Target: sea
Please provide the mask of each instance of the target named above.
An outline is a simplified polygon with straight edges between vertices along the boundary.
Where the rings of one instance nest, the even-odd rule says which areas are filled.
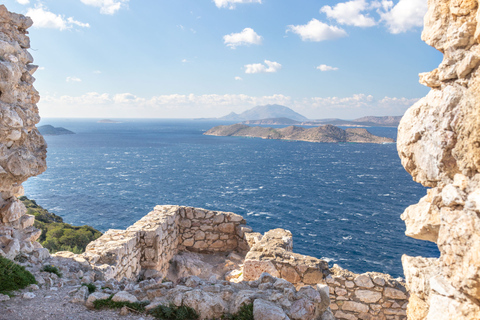
[[[402,277],[401,255],[405,254],[413,256],[438,257],[439,251],[434,243],[412,239],[404,235],[405,225],[400,216],[405,209],[426,195],[426,188],[415,182],[402,166],[396,150],[396,144],[316,143],[295,141],[267,140],[256,138],[205,136],[204,132],[214,126],[231,122],[167,119],[116,119],[121,123],[99,123],[97,119],[47,119],[39,123],[63,127],[77,133],[72,135],[46,136],[48,147],[46,172],[25,182],[25,195],[73,225],[90,225],[103,232],[109,229],[125,229],[159,205],[178,205],[199,207],[211,210],[234,212],[243,216],[255,232],[264,232],[274,228],[283,228],[292,232],[294,252],[321,258],[357,273],[372,271],[388,273],[395,277]],[[396,128],[369,127],[370,133],[396,139]]]

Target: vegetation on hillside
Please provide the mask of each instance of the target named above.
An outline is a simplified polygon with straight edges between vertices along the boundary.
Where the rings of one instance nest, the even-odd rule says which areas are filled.
[[[52,253],[59,251],[70,251],[74,253],[83,253],[88,243],[100,237],[102,233],[90,226],[73,226],[64,222],[61,217],[49,212],[40,206],[33,200],[31,200],[24,196],[19,198],[27,208],[27,214],[34,215],[35,217],[34,227],[42,230],[42,234],[38,240],[40,243]]]
[[[19,265],[10,260],[0,256],[0,294],[9,294],[13,291],[19,290],[24,288],[31,284],[35,284],[36,281],[33,275],[22,266]]]

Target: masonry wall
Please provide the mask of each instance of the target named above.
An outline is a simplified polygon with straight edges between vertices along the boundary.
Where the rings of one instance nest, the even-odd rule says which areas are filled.
[[[293,246],[292,235],[289,231],[282,229],[273,229],[262,235],[258,233],[251,233],[247,235],[247,240],[251,248],[247,254],[244,262],[243,273],[244,280],[253,280],[258,279],[263,272],[267,272],[276,277],[284,279],[294,284],[298,288],[305,285],[315,285],[319,283],[325,283],[324,279],[329,273],[327,262],[313,257],[299,254],[292,252]]]
[[[245,239],[245,231],[251,231],[245,224],[245,220],[239,215],[233,213],[212,211],[196,208],[176,206],[156,206],[154,210],[125,230],[109,230],[101,237],[89,244],[83,256],[108,278],[120,279],[124,277],[129,278],[134,278],[139,276],[141,272],[150,269],[157,270],[163,277],[167,274],[171,259],[180,251],[191,251],[207,253],[239,251],[240,252],[248,250],[248,245]]]
[[[354,320],[358,319],[367,320],[394,320],[407,319],[406,312],[408,301],[408,294],[406,291],[404,283],[394,279],[390,275],[379,273],[370,273],[358,274],[342,269],[335,265],[331,270],[332,274],[326,277],[326,282],[329,286],[331,303],[330,308],[337,319],[341,319]]]

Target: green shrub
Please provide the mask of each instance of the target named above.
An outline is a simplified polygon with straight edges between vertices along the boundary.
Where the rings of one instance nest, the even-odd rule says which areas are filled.
[[[125,306],[129,308],[137,311],[142,313],[145,312],[145,306],[149,304],[151,302],[145,301],[139,302],[135,302],[133,303],[124,301],[120,302],[116,302],[112,300],[113,296],[112,294],[108,299],[99,300],[95,300],[93,303],[95,309],[109,308],[110,309],[117,309],[121,308]]]
[[[169,306],[160,305],[157,307],[149,311],[149,314],[158,319],[173,320],[194,320],[200,318],[196,311],[192,308],[187,306],[182,306],[178,307],[171,303]]]
[[[102,233],[90,226],[73,226],[63,222],[62,218],[52,213],[38,205],[34,200],[31,200],[24,196],[19,198],[27,208],[27,214],[34,215],[35,217],[34,227],[42,230],[42,233],[38,241],[52,253],[59,251],[69,251],[78,254],[84,253],[87,244],[100,237]]]
[[[95,284],[91,283],[88,284],[84,283],[83,282],[82,286],[86,286],[88,288],[89,294],[90,294],[96,291],[96,287]]]
[[[42,272],[43,271],[55,274],[59,277],[62,277],[62,274],[58,268],[52,265],[46,265],[42,268]]]
[[[31,284],[35,284],[36,282],[34,276],[22,266],[17,265],[17,264],[10,260],[0,256],[0,294],[10,294],[11,291],[22,289]]]
[[[246,304],[242,305],[237,313],[233,314],[229,314],[222,316],[222,319],[229,320],[252,320],[254,319],[253,314],[253,303],[249,303],[251,304]]]

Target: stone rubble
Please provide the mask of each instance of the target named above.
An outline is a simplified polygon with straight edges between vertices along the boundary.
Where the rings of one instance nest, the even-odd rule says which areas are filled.
[[[444,54],[443,62],[435,70],[420,75],[420,82],[431,88],[430,92],[406,112],[399,126],[397,147],[403,165],[416,181],[431,189],[420,202],[407,208],[402,216],[407,226],[406,235],[417,239],[431,241],[437,244],[441,254],[439,260],[404,256],[402,260],[408,288],[410,292],[410,302],[407,312],[409,319],[439,320],[444,319],[480,319],[480,215],[480,83],[479,79],[480,49],[480,13],[478,0],[429,0],[422,38],[425,42]]]

